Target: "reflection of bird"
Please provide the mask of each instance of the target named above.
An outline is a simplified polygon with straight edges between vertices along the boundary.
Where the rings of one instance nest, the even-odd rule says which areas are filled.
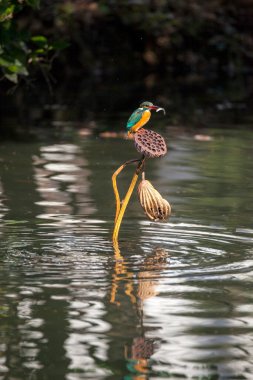
[[[138,109],[135,110],[130,117],[127,123],[126,127],[128,131],[128,135],[136,132],[146,124],[149,120],[151,116],[151,110],[156,110],[156,112],[160,111],[161,109],[165,113],[164,109],[154,105],[150,102],[148,101],[144,101],[146,102],[141,103]]]

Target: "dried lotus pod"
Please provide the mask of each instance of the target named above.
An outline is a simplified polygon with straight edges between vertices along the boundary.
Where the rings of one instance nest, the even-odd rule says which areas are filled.
[[[170,205],[153,186],[148,180],[142,179],[138,187],[138,194],[140,203],[145,212],[149,219],[156,221],[164,221],[168,219],[171,213],[171,207]]]
[[[165,156],[167,152],[167,147],[164,138],[159,134],[151,130],[146,130],[148,129],[140,128],[134,135],[134,140],[136,149],[146,157],[151,158],[156,158]]]

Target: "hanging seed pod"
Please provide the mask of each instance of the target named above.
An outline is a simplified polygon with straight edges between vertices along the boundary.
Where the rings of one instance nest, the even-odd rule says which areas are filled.
[[[148,180],[142,179],[138,187],[138,194],[140,203],[145,212],[149,219],[156,221],[164,221],[168,219],[171,213],[171,207],[170,205],[153,186]]]
[[[135,146],[137,150],[145,156],[149,158],[154,158],[163,157],[167,152],[167,147],[164,138],[159,134],[151,130],[146,130],[148,129],[140,128],[134,135]]]

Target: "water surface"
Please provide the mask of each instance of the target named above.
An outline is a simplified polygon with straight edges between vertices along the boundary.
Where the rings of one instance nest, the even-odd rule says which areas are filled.
[[[146,176],[172,205],[173,213],[168,223],[153,223],[146,219],[134,193],[121,228],[119,246],[113,248],[111,241],[114,213],[114,201],[111,186],[111,174],[122,162],[138,156],[130,140],[77,137],[70,140],[15,144],[3,142],[0,147],[0,337],[0,379],[64,379],[68,380],[91,379],[252,379],[253,367],[253,292],[253,233],[252,200],[253,186],[252,133],[246,130],[208,130],[211,139],[206,141],[194,131],[185,132],[165,127],[162,132],[168,140],[169,152],[166,158],[148,161]],[[134,168],[127,168],[119,178],[121,192],[125,191]]]

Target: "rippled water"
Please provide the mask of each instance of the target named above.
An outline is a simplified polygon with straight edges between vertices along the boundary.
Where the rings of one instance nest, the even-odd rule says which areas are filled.
[[[113,171],[123,162],[136,156],[132,142],[120,139],[78,138],[69,142],[30,144],[1,144],[0,150],[0,379],[65,379],[69,380],[90,379],[253,379],[253,232],[252,201],[253,187],[252,132],[210,130],[211,140],[169,128],[163,132],[169,143],[169,153],[164,159],[148,161],[146,176],[172,205],[173,211],[169,223],[153,223],[145,219],[135,194],[131,201],[121,228],[119,246],[113,247],[111,241],[114,213],[114,202],[110,178]],[[119,178],[121,193],[128,184],[133,168],[127,168]]]

